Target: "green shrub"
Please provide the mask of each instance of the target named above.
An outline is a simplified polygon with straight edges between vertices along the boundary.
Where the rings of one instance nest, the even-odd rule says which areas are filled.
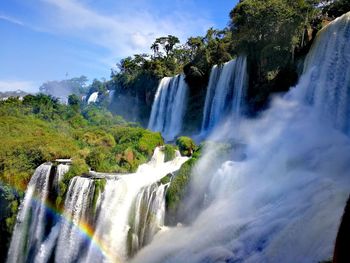
[[[134,172],[140,164],[147,162],[152,156],[155,147],[165,144],[164,143],[160,133],[153,132],[137,127],[118,127],[110,130],[114,137],[116,142],[116,146],[114,147],[113,152],[115,154],[115,158],[119,167],[119,172]]]
[[[95,147],[97,148],[93,148],[89,155],[87,156],[86,161],[89,166],[95,171],[102,172],[113,172],[117,169],[116,166],[116,161],[114,160],[112,152],[107,149],[103,147]]]
[[[152,155],[155,148],[164,144],[164,142],[160,133],[157,133],[146,130],[143,130],[143,133],[137,146],[137,149],[141,152],[145,154],[150,158]]]
[[[180,152],[182,156],[191,156],[196,149],[196,146],[192,139],[188,137],[182,136],[183,137],[179,137],[176,141],[176,145],[179,147]]]
[[[176,148],[172,145],[166,144],[163,149],[165,156],[164,161],[166,162],[170,161],[174,159],[176,155]]]
[[[106,131],[100,130],[95,130],[97,131],[92,131],[86,132],[83,136],[83,141],[89,145],[90,146],[95,146],[114,147],[116,144],[114,138],[111,134],[104,132]]]

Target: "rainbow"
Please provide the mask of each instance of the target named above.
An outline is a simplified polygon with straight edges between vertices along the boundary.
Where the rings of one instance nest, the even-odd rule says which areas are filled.
[[[95,229],[89,224],[83,220],[82,220],[77,224],[73,222],[73,218],[65,213],[62,207],[58,208],[47,199],[44,203],[37,197],[35,193],[34,193],[32,198],[32,202],[43,205],[46,211],[51,215],[58,219],[58,221],[65,222],[69,223],[91,244],[106,258],[109,263],[121,263],[122,261],[118,257],[115,251],[111,251],[108,245],[99,237],[95,233]],[[10,188],[18,194],[24,195],[25,192],[12,186],[8,184],[3,184]]]

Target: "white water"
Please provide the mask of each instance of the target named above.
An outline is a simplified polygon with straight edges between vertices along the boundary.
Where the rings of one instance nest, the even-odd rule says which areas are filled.
[[[127,260],[128,256],[128,248],[127,244],[128,238],[128,232],[130,228],[129,221],[132,208],[138,194],[143,188],[156,182],[166,175],[179,169],[182,164],[187,160],[187,158],[178,156],[172,161],[168,162],[164,162],[164,153],[157,147],[150,163],[141,165],[138,169],[136,173],[123,175],[115,180],[108,180],[103,194],[101,198],[101,209],[97,219],[96,228],[94,239],[98,240],[103,248],[102,253],[92,244],[89,246],[87,257],[81,260],[81,262],[123,262]]]
[[[94,213],[93,208],[93,199],[95,188],[94,182],[92,179],[79,177],[74,177],[70,183],[64,207],[65,207],[63,216],[61,222],[60,231],[55,256],[55,262],[64,263],[75,262],[81,257],[82,250],[86,244],[86,237],[81,233],[79,227],[82,223],[91,225]]]
[[[306,61],[304,73],[298,85],[283,98],[275,99],[270,109],[258,120],[242,120],[241,127],[243,139],[246,143],[246,159],[242,161],[224,161],[220,168],[212,173],[208,168],[207,159],[213,154],[209,148],[196,168],[189,200],[202,196],[204,207],[200,209],[198,217],[188,226],[173,228],[157,235],[153,242],[138,253],[133,262],[192,262],[236,262],[307,263],[325,260],[331,258],[339,222],[350,190],[350,141],[347,130],[340,123],[347,123],[349,118],[343,105],[349,105],[349,51],[350,13],[330,24],[321,31]],[[224,131],[215,131],[216,137],[232,137],[231,128]],[[189,202],[188,211],[198,211],[198,207]],[[338,118],[344,114],[346,120]],[[205,195],[201,192],[206,188]]]
[[[98,101],[98,92],[93,92],[95,93],[92,93],[89,97],[87,102],[88,104],[95,103]]]
[[[188,88],[183,75],[178,75],[175,77],[166,77],[161,80],[157,90],[153,104],[150,118],[148,128],[154,131],[158,131],[162,133],[163,137],[168,141],[172,140],[181,132],[183,119],[185,110],[187,104],[186,97],[187,99]]]
[[[136,200],[134,205],[135,207],[131,214],[131,227],[130,231],[131,239],[129,242],[131,243],[130,253],[134,254],[141,248],[146,245],[150,243],[154,235],[164,226],[165,212],[165,195],[168,184],[164,185],[163,184],[159,185],[157,183],[143,188],[137,195]]]
[[[124,262],[134,253],[143,246],[147,244],[164,224],[165,204],[165,189],[168,185],[161,185],[158,181],[168,174],[177,170],[189,158],[183,157],[177,152],[175,160],[164,162],[164,153],[159,146],[155,151],[151,161],[140,166],[136,173],[121,175],[97,173],[90,178],[82,177],[74,177],[70,182],[64,206],[64,213],[49,224],[49,212],[47,204],[49,193],[57,190],[57,183],[69,166],[62,165],[57,168],[54,178],[50,178],[51,164],[44,164],[38,167],[29,184],[25,198],[20,210],[8,257],[8,262],[22,263],[27,262],[45,263],[50,262],[64,263],[77,262]],[[129,235],[133,235],[138,238],[138,246],[131,246]],[[98,179],[107,182],[103,188],[100,183],[99,192],[95,193]],[[147,211],[142,210],[147,205]],[[128,235],[130,227],[132,229]]]
[[[70,167],[70,165],[68,164],[58,164],[56,170],[56,175],[54,179],[54,187],[57,192],[59,188],[59,184],[63,179],[64,174],[67,173]]]
[[[221,66],[214,66],[211,72],[208,86],[203,114],[202,133],[206,134],[216,127],[221,122],[227,117],[234,119],[234,120],[238,126],[239,119],[241,114],[242,102],[247,82],[246,61],[246,57],[238,57],[238,58],[230,61]]]
[[[13,234],[8,254],[7,263],[17,263],[26,262],[26,258],[32,258],[37,252],[39,245],[43,240],[44,236],[45,222],[45,204],[48,196],[50,171],[51,169],[51,164],[43,164],[37,168],[29,183],[24,199],[19,209],[17,220]]]
[[[326,119],[330,120],[335,127],[350,135],[350,71],[348,70],[350,67],[350,27],[349,25],[350,15],[349,13],[339,18],[330,25],[323,29],[318,36],[316,42],[308,56],[305,62],[305,67],[302,81],[304,85],[300,88],[295,90],[296,95],[307,103],[312,104],[319,115]],[[323,52],[329,50],[333,52]]]

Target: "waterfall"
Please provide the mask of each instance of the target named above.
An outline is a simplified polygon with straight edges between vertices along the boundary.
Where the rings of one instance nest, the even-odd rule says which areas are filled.
[[[46,235],[46,229],[48,226],[48,212],[46,207],[49,197],[50,191],[53,187],[54,178],[52,178],[52,163],[45,163],[37,168],[30,181],[23,201],[19,209],[17,220],[13,234],[8,254],[7,263],[15,262],[18,263],[32,261],[33,257],[39,252],[41,243],[43,242]]]
[[[189,225],[173,227],[155,236],[152,242],[138,253],[132,262],[172,263],[181,262],[240,262],[244,263],[267,262],[273,263],[286,262],[295,262],[304,263],[324,261],[332,257],[337,230],[349,194],[350,176],[350,140],[347,125],[349,119],[346,105],[349,105],[349,84],[350,12],[321,30],[306,59],[304,72],[297,86],[284,96],[274,98],[269,109],[258,118],[253,120],[241,120],[242,139],[245,143],[245,159],[224,161],[221,154],[210,148],[204,149],[204,154],[199,161],[192,177],[188,199],[182,205],[197,217],[190,217]],[[235,124],[233,120],[230,127],[222,129],[219,135],[221,140],[229,137]],[[191,200],[201,200],[200,206]],[[221,163],[218,169],[212,162]]]
[[[105,244],[103,254],[99,251],[91,244],[88,250],[87,257],[81,262],[106,262],[111,261],[124,262],[129,257],[128,246],[128,236],[130,228],[130,217],[134,212],[132,208],[139,193],[146,187],[153,184],[169,173],[171,173],[179,169],[182,164],[187,160],[187,158],[178,156],[172,161],[168,162],[164,162],[164,154],[158,146],[155,151],[153,156],[150,162],[142,165],[141,164],[136,173],[123,175],[116,180],[108,180],[104,192],[101,197],[101,201],[100,205],[101,209],[96,221],[96,229],[94,235],[94,239],[99,240],[101,244]]]
[[[82,236],[78,227],[82,224],[92,225],[92,218],[94,214],[93,207],[93,200],[95,188],[94,180],[88,178],[74,177],[70,183],[64,207],[63,221],[62,219],[55,256],[55,262],[69,263],[70,262],[77,262],[86,244],[86,240],[83,235]]]
[[[131,227],[129,231],[129,246],[130,246],[129,250],[131,255],[135,254],[139,249],[151,242],[152,238],[164,224],[165,212],[165,196],[167,185],[152,184],[152,185],[145,187],[138,193],[136,198],[134,210],[131,215]]]
[[[350,136],[350,106],[349,101],[350,97],[350,73],[349,69],[350,65],[350,12],[339,18],[321,30],[318,34],[316,41],[305,62],[302,81],[295,91],[301,100],[313,105],[318,115],[330,121],[337,128]]]
[[[110,90],[106,91],[108,92],[108,98],[110,105],[115,97],[116,90]]]
[[[70,181],[64,204],[64,209],[61,215],[56,215],[55,220],[50,219],[51,210],[49,203],[51,194],[56,191],[56,184],[62,179],[62,175],[68,171],[69,166],[60,164],[53,170],[51,164],[44,164],[37,168],[30,182],[23,202],[20,209],[8,256],[8,263],[14,262],[18,263],[31,262],[42,263],[55,262],[59,263],[88,262],[124,262],[135,252],[150,241],[164,223],[165,203],[165,192],[167,185],[161,185],[159,182],[161,178],[177,170],[189,158],[181,157],[178,152],[175,159],[164,163],[164,153],[162,147],[157,147],[151,159],[147,164],[140,165],[136,173],[130,174],[111,174],[95,173],[87,177],[75,177]],[[137,246],[129,246],[129,238],[131,234],[138,239]]]
[[[153,104],[150,118],[148,128],[152,130],[161,132],[164,138],[169,141],[174,139],[181,131],[182,127],[183,117],[185,111],[188,88],[183,75],[182,74],[174,77],[166,77],[161,80],[157,90]]]
[[[87,102],[88,104],[95,103],[98,101],[98,92],[93,92],[89,97]]]
[[[59,184],[63,179],[64,174],[67,173],[70,167],[70,165],[68,164],[61,164],[61,163],[57,165],[56,170],[56,175],[54,179],[53,187],[56,192],[60,191],[59,190]]]
[[[212,69],[207,90],[203,114],[202,133],[206,133],[211,130],[226,117],[228,116],[232,118],[238,123],[241,112],[242,102],[247,81],[246,63],[246,57],[241,56],[220,66],[215,65]]]

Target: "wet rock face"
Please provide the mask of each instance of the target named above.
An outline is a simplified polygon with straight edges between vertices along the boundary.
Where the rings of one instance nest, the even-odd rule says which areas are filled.
[[[333,263],[346,263],[350,262],[350,252],[349,248],[350,242],[350,195],[349,198],[347,202],[341,222],[336,240],[335,248],[334,252]]]

